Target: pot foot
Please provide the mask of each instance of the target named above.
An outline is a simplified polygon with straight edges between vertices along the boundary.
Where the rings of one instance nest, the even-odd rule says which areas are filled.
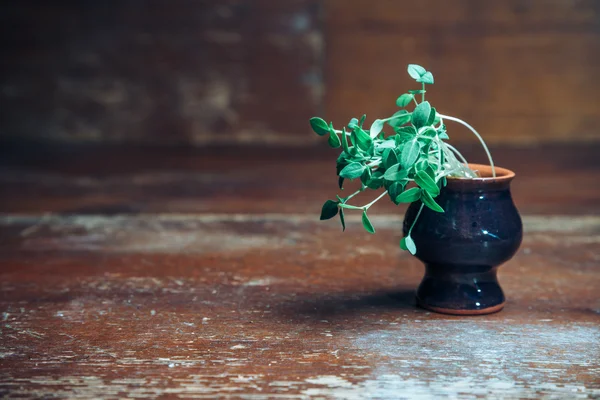
[[[498,312],[503,308],[505,301],[503,292],[497,280],[496,268],[489,266],[431,265],[426,266],[426,273],[416,293],[418,305],[424,308],[439,313],[457,315],[483,315]]]
[[[496,313],[500,311],[504,308],[505,302],[494,306],[484,308],[476,309],[457,309],[438,307],[427,304],[423,302],[417,297],[417,305],[422,308],[438,313],[452,315],[461,315],[465,316],[474,315],[484,315]]]

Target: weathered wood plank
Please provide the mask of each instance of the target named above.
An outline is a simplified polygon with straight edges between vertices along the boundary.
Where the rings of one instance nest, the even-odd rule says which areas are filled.
[[[319,27],[319,0],[271,1],[192,1],[188,0],[154,1],[121,0],[96,2],[47,1],[21,1],[3,2],[0,6],[1,25],[0,136],[44,138],[67,141],[169,143],[191,144],[245,142],[304,142],[315,139],[308,134],[307,121],[322,103],[322,82],[321,71],[322,37]]]
[[[428,0],[406,4],[395,1],[298,0],[281,2],[240,0],[212,1],[174,0],[167,6],[161,1],[48,2],[31,0],[0,4],[0,113],[0,136],[41,138],[68,141],[202,144],[209,143],[278,143],[301,144],[318,140],[309,131],[306,120],[315,113],[341,124],[365,111],[371,117],[394,112],[394,98],[411,83],[404,72],[407,62],[422,63],[435,72],[436,84],[428,97],[443,111],[467,119],[492,142],[599,141],[597,126],[600,84],[592,78],[600,65],[600,8],[595,0],[560,2],[514,0],[494,2]],[[463,128],[450,126],[452,138],[464,142],[473,140]]]
[[[224,213],[309,213],[317,218],[323,202],[338,193],[335,165],[336,152],[323,144],[318,147],[287,147],[211,148],[206,149],[105,147],[98,148],[74,146],[62,148],[5,148],[0,154],[0,212],[118,213],[143,212]],[[600,145],[580,145],[513,148],[493,146],[492,150],[497,164],[514,170],[517,174],[512,186],[514,198],[521,212],[528,214],[597,214],[600,201],[600,166],[597,162]],[[481,148],[467,146],[462,150],[470,162],[486,162]],[[404,209],[386,200],[377,204],[376,213],[403,213]],[[357,198],[363,205],[375,197],[375,192]]]
[[[327,81],[326,103],[327,118],[342,124],[365,111],[372,119],[391,115],[395,110],[395,98],[414,83],[405,72],[407,63],[420,63],[432,71],[437,81],[427,96],[441,112],[467,120],[490,141],[499,143],[600,140],[597,124],[600,100],[600,83],[592,78],[600,66],[600,9],[597,1],[559,2],[514,0],[498,2],[428,0],[416,2],[331,0],[325,3],[327,18],[326,30],[327,58],[325,74]],[[473,140],[464,128],[448,125],[451,138],[461,141]]]
[[[600,306],[597,295],[600,279],[597,273],[600,224],[599,217],[524,217],[526,233],[522,249],[499,273],[508,298],[506,309],[498,314],[474,318],[447,317],[414,308],[413,291],[422,273],[422,265],[396,247],[400,232],[398,216],[374,218],[379,231],[375,237],[360,231],[359,221],[351,218],[344,240],[331,240],[339,234],[334,224],[322,224],[305,215],[221,215],[57,216],[49,217],[4,215],[0,220],[0,315],[0,389],[5,396],[107,398],[127,395],[142,398],[170,397],[305,398],[377,398],[420,397],[587,398],[600,395]]]

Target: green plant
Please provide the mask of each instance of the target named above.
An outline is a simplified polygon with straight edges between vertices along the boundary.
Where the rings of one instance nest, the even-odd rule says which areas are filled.
[[[322,208],[320,220],[331,219],[339,214],[342,226],[345,231],[344,210],[357,210],[362,212],[362,224],[369,233],[376,233],[368,215],[369,208],[386,195],[396,204],[421,201],[419,211],[406,237],[401,240],[400,247],[412,254],[416,254],[416,246],[410,234],[425,206],[436,212],[445,212],[435,200],[448,177],[475,178],[477,174],[469,169],[466,160],[457,149],[444,141],[449,139],[444,121],[448,120],[463,124],[477,136],[486,152],[495,177],[493,160],[481,136],[468,124],[460,119],[438,113],[425,98],[427,84],[434,84],[433,74],[419,65],[411,64],[407,67],[409,75],[422,85],[420,89],[410,90],[397,98],[396,105],[401,109],[389,117],[373,121],[369,129],[364,129],[365,115],[358,119],[354,118],[340,130],[335,129],[332,123],[317,117],[310,118],[311,128],[320,136],[328,135],[328,143],[333,148],[343,148],[337,160],[337,174],[339,178],[339,188],[343,189],[344,179],[360,179],[361,188],[348,196],[326,201]],[[385,189],[377,198],[363,206],[350,205],[347,201],[367,189],[378,190]],[[385,123],[391,127],[395,133],[387,136],[383,130]],[[414,103],[415,107],[411,112],[406,108]]]

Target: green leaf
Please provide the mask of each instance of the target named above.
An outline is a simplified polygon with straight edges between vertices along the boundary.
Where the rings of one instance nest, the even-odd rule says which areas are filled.
[[[431,107],[429,101],[424,101],[417,106],[414,110],[412,116],[412,122],[415,127],[418,128],[426,126],[431,112]]]
[[[396,204],[399,204],[396,202],[396,198],[401,194],[404,189],[405,185],[406,185],[405,182],[393,182],[388,188],[388,193],[391,200]]]
[[[423,136],[434,137],[437,135],[437,131],[432,127],[429,125],[428,125],[418,129],[418,135]]]
[[[354,128],[358,127],[358,119],[354,118],[352,118],[348,124],[347,127],[351,130],[356,129]]]
[[[411,236],[406,236],[408,237],[403,238],[404,242],[404,247],[413,255],[415,255],[417,251],[416,246]],[[402,248],[402,244],[401,242],[401,246]]]
[[[422,145],[415,137],[412,140],[404,144],[400,158],[400,162],[405,169],[409,168],[415,163],[419,156]]]
[[[434,197],[436,197],[440,192],[439,188],[435,182],[426,171],[418,171],[414,178],[416,184]]]
[[[421,189],[417,188],[418,187],[413,187],[403,192],[399,195],[396,198],[396,203],[411,203],[420,199],[421,195]]]
[[[363,114],[361,118],[360,117],[359,125],[362,129],[365,120],[366,118],[366,114]]]
[[[381,119],[376,119],[371,126],[369,132],[369,134],[372,139],[376,138],[378,134],[382,131],[384,123]]]
[[[387,149],[392,149],[396,147],[395,140],[391,138],[388,138],[387,140],[381,141],[376,142],[376,149],[380,151],[384,151]]]
[[[419,129],[419,138],[421,139],[432,140],[437,134],[436,130],[428,126]]]
[[[374,171],[376,172],[373,172],[370,180],[367,184],[367,187],[374,190],[380,188],[383,184],[383,173],[379,171]]]
[[[334,148],[338,148],[341,146],[341,142],[339,137],[335,131],[334,127],[332,122],[330,122],[329,127],[329,136],[328,143],[330,147]]]
[[[423,192],[422,190],[421,200],[427,207],[434,211],[438,212],[443,213],[444,211],[435,201],[432,197],[429,192],[424,190]]]
[[[423,159],[420,159],[415,165],[415,173],[421,171],[426,171],[429,167],[429,163],[427,160]]]
[[[338,157],[336,165],[336,176],[337,174],[338,176],[342,169],[348,165],[348,161],[343,157],[344,153],[340,154],[340,157]]]
[[[360,178],[362,183],[366,186],[371,179],[372,173],[371,174],[371,169],[367,167],[368,168],[365,168]]]
[[[334,148],[338,148],[341,146],[341,142],[339,137],[336,133],[332,132],[331,132],[329,136],[328,143],[330,147]]]
[[[442,139],[448,140],[449,138],[448,134],[445,132],[441,132],[443,133],[439,133],[438,136],[441,140]]]
[[[432,84],[434,83],[434,79],[432,73],[427,71],[423,74],[417,79],[416,78],[417,82],[419,82],[427,84]]]
[[[328,133],[329,133],[329,128],[326,122],[322,119],[318,117],[312,117],[310,120],[310,124],[314,132],[318,134],[319,136],[323,136]]]
[[[434,122],[436,118],[436,109],[433,107],[432,106],[427,122],[426,126],[427,125],[432,125]]]
[[[346,227],[345,222],[344,213],[343,209],[340,208],[339,211],[340,220],[343,228],[343,231],[345,231]]]
[[[414,96],[413,94],[405,93],[398,97],[396,101],[396,105],[399,107],[405,107],[413,101]]]
[[[348,137],[345,128],[342,128],[342,139],[341,139],[344,152],[349,153]]]
[[[396,164],[387,169],[383,176],[385,180],[392,181],[400,181],[406,178],[408,174],[408,171],[406,170],[401,169],[401,165],[400,164]]]
[[[387,169],[396,164],[399,162],[396,154],[394,150],[392,149],[386,149],[383,153],[382,158],[383,162],[383,166]]]
[[[403,237],[400,242],[400,248],[403,250],[407,251],[408,249],[406,245],[406,239],[407,238]]]
[[[340,177],[350,179],[355,179],[360,177],[366,167],[362,164],[357,162],[352,162],[342,169],[340,173],[339,174]]]
[[[367,232],[373,234],[375,233],[375,229],[368,218],[366,210],[363,210],[362,218],[362,222],[363,226]]]
[[[391,119],[389,121],[388,119],[388,124],[394,128],[399,127],[411,121],[411,114],[406,110],[399,110],[399,111],[392,115]]]
[[[436,175],[435,170],[434,170],[432,165],[430,164],[425,170],[425,171],[432,180],[433,181],[435,182],[435,179]],[[438,187],[439,185],[439,180],[437,183]]]
[[[325,220],[333,218],[338,212],[338,206],[339,202],[331,200],[327,200],[324,204],[321,211],[320,220]]]
[[[398,128],[395,129],[395,131],[398,135],[400,137],[400,141],[396,141],[396,145],[400,145],[399,144],[413,139],[417,135],[417,131],[412,124],[408,126],[405,126]]]
[[[372,145],[373,141],[369,135],[361,128],[356,128],[352,133],[351,137],[354,143],[357,147],[365,152],[369,150]]]
[[[425,73],[426,75],[426,69],[419,65],[413,64],[409,64],[407,70],[409,75],[414,79],[418,81]]]
[[[339,177],[338,181],[338,185],[340,189],[343,189],[344,178],[343,177]]]

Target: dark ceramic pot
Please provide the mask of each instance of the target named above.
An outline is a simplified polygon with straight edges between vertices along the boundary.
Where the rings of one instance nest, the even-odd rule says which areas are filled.
[[[436,213],[425,206],[411,234],[417,248],[416,257],[425,263],[425,275],[417,291],[417,302],[421,307],[440,313],[463,315],[487,314],[499,311],[504,307],[505,297],[497,279],[497,268],[517,252],[522,240],[522,221],[511,197],[510,184],[515,175],[512,171],[496,167],[496,178],[492,178],[491,167],[477,164],[469,164],[471,169],[479,171],[482,177],[474,179],[450,179],[436,199],[446,213]],[[406,235],[420,208],[420,202],[412,203],[405,215],[403,230]]]

